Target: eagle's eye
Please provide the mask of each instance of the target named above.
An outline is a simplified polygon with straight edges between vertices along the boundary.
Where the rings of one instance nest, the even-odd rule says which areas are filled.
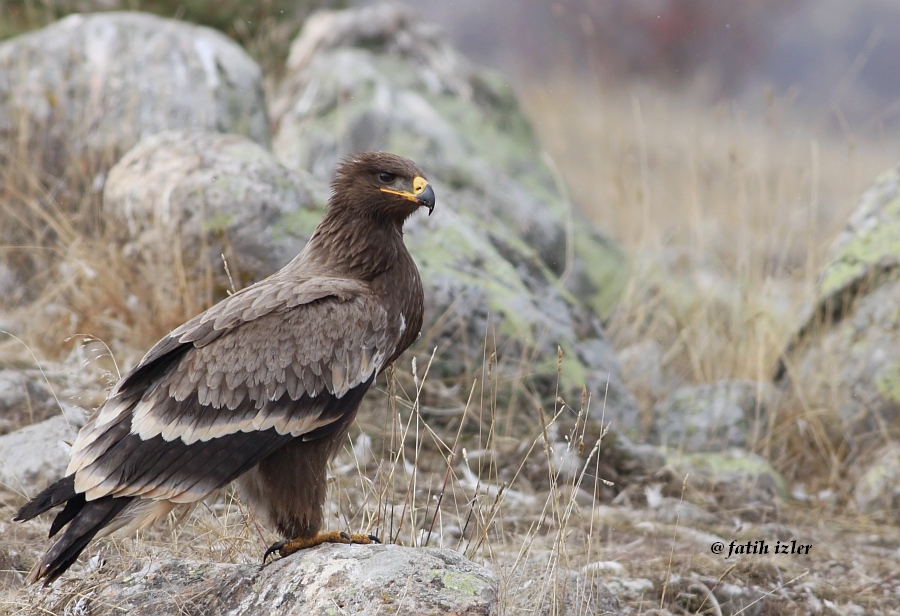
[[[381,172],[378,177],[381,182],[387,184],[392,183],[396,176],[394,174],[387,172]]]

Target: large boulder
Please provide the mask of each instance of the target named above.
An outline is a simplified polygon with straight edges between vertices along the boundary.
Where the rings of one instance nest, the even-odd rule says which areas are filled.
[[[716,383],[681,387],[658,403],[653,410],[653,422],[649,428],[648,442],[688,452],[717,451],[733,448],[743,448],[753,444],[766,433],[768,416],[776,396],[774,389],[767,383],[744,380],[723,380]]]
[[[180,259],[188,271],[198,275],[211,274],[220,299],[232,283],[238,289],[263,278],[284,265],[302,249],[309,236],[293,232],[298,218],[304,216],[305,209],[320,211],[327,196],[327,188],[304,173],[287,169],[269,152],[246,137],[203,131],[168,131],[143,139],[111,169],[103,193],[103,212],[112,220],[129,256],[162,269],[161,273],[173,271],[173,259]],[[231,280],[226,272],[221,255],[225,256]]]
[[[900,313],[900,198],[900,166],[880,175],[872,188],[864,193],[855,212],[831,248],[828,263],[818,280],[818,290],[776,376],[789,382],[801,395],[810,408],[824,408],[833,411],[839,424],[836,428],[842,437],[854,439],[900,435]]]
[[[624,258],[616,246],[594,229],[561,193],[558,181],[540,156],[540,150],[508,84],[498,75],[469,65],[434,26],[418,21],[407,7],[382,4],[355,10],[314,14],[292,46],[287,75],[272,101],[275,153],[290,166],[327,181],[340,157],[363,150],[388,150],[417,160],[435,186],[439,204],[433,217],[413,217],[408,226],[407,242],[420,267],[428,301],[422,352],[438,346],[438,359],[431,376],[468,379],[495,347],[501,351],[493,369],[513,378],[524,373],[543,393],[553,395],[557,387],[558,347],[564,352],[559,392],[576,404],[586,383],[597,411],[605,406],[605,416],[616,428],[635,433],[641,429],[635,402],[621,380],[618,365],[598,320],[614,303],[625,275]]]
[[[374,616],[378,614],[414,614],[424,616],[492,616],[498,613],[498,584],[493,574],[453,551],[428,548],[406,548],[394,545],[374,546],[326,545],[315,549],[306,550],[263,567],[257,564],[239,565],[169,559],[139,559],[113,580],[87,584],[90,579],[65,578],[54,586],[52,593],[37,588],[27,593],[36,613],[88,613],[97,616],[127,613],[137,616],[159,616],[185,612],[234,616],[307,615],[353,614],[359,616]]]
[[[267,147],[271,137],[260,69],[247,53],[224,35],[211,29],[140,13],[116,12],[70,16],[42,29],[0,43],[0,142],[17,134],[17,142],[31,142],[51,169],[62,170],[69,156],[97,161],[104,169],[141,138],[168,129],[201,129],[242,134]]]
[[[18,492],[32,496],[54,481],[63,476],[70,458],[70,444],[86,421],[86,415],[82,409],[65,405],[61,413],[44,421],[30,425],[0,437],[0,484],[7,486]]]

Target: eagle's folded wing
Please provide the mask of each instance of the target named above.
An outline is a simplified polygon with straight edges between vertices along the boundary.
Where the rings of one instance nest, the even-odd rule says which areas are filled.
[[[224,485],[297,436],[319,437],[355,407],[396,345],[398,332],[389,326],[387,313],[364,283],[347,279],[312,279],[307,282],[253,287],[189,321],[162,340],[118,386],[99,412],[78,434],[66,475],[75,474],[75,490],[92,500],[107,496],[135,496],[191,503]]]

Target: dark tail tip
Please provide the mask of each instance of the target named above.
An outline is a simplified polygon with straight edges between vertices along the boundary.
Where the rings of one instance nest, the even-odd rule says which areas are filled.
[[[56,580],[75,562],[80,554],[101,529],[110,523],[131,501],[131,497],[116,498],[112,497],[106,497],[93,501],[85,502],[72,516],[72,522],[63,535],[34,567],[26,580],[31,584],[43,579],[46,586]],[[68,505],[60,515],[69,509]]]
[[[44,512],[73,498],[77,495],[74,487],[75,479],[74,473],[57,481],[47,487],[18,510],[13,520],[16,521],[24,521],[29,520]]]

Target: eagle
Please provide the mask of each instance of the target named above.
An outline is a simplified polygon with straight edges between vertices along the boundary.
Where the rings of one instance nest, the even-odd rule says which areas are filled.
[[[412,161],[390,153],[370,152],[345,158],[337,167],[326,212],[302,252],[277,273],[224,299],[166,335],[118,383],[75,438],[65,476],[43,490],[20,509],[14,520],[28,520],[61,505],[48,536],[67,529],[29,573],[28,581],[51,583],[66,571],[94,538],[118,531],[130,533],[150,526],[180,505],[194,505],[232,481],[255,515],[285,538],[268,549],[284,555],[325,542],[371,543],[376,537],[340,532],[321,533],[326,486],[326,465],[343,443],[365,393],[378,375],[417,339],[423,320],[424,296],[419,272],[403,241],[403,223],[422,206],[432,213],[436,197],[422,170]]]

